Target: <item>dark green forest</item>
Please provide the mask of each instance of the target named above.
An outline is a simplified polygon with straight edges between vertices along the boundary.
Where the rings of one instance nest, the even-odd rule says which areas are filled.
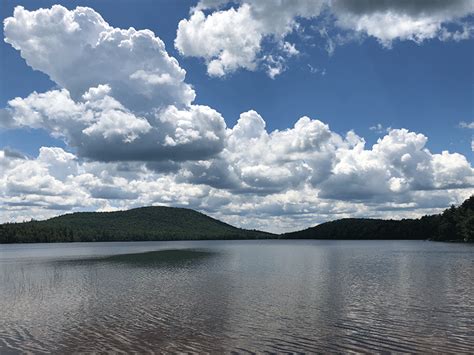
[[[8,223],[0,225],[0,243],[82,242],[107,241],[209,240],[214,239],[267,239],[271,238],[292,239],[402,239],[409,240],[426,239],[440,241],[457,241],[474,242],[474,196],[472,196],[458,207],[452,206],[439,215],[425,216],[419,219],[388,220],[348,218],[325,223],[300,231],[279,235],[253,230],[240,229],[190,209],[166,207],[147,207],[115,212],[83,212],[68,214],[42,221],[34,221],[19,223]]]
[[[474,242],[474,197],[473,195],[458,207],[452,206],[441,214],[428,216],[417,219],[390,220],[354,218],[342,219],[325,223],[300,231],[285,234],[280,237],[287,239],[396,239],[409,240],[426,239],[438,241],[457,241]]]
[[[21,223],[8,223],[0,225],[0,243],[31,243],[54,242],[83,242],[106,241],[148,241],[171,240],[236,239],[262,239],[276,237],[273,234],[262,232],[237,228],[198,212],[190,209],[166,207],[143,207],[126,211],[108,212],[83,212],[68,214],[42,221],[33,221]]]

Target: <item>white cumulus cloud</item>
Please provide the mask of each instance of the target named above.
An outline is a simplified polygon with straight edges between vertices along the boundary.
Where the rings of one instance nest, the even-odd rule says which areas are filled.
[[[183,55],[203,58],[206,62],[208,74],[212,76],[223,76],[240,68],[252,70],[262,67],[272,79],[284,71],[287,58],[299,52],[292,43],[285,41],[287,35],[303,27],[301,19],[311,20],[310,27],[318,29],[322,39],[326,40],[328,52],[332,53],[337,42],[344,43],[353,38],[373,37],[386,47],[391,47],[395,40],[410,40],[419,43],[429,39],[452,40],[458,41],[470,38],[474,32],[474,24],[467,17],[474,14],[474,2],[470,0],[441,1],[437,0],[416,1],[338,0],[284,0],[275,2],[262,0],[214,1],[201,0],[191,12],[189,19],[180,20],[174,45]],[[276,56],[262,44],[266,40],[273,44],[272,50],[282,53]],[[328,28],[334,34],[335,40],[328,33]]]
[[[210,14],[205,13],[205,9],[214,9],[223,3],[216,2],[201,2],[194,10],[189,19],[180,20],[174,46],[184,55],[205,58],[208,74],[212,76],[223,76],[240,68],[255,70],[260,62],[265,63],[269,76],[274,77],[283,71],[282,60],[278,61],[273,56],[261,54],[263,38],[269,38],[275,42],[283,56],[293,56],[299,53],[294,44],[284,41],[285,36],[293,31],[297,26],[296,17],[308,18],[319,15],[323,2],[318,0],[298,0],[273,2],[261,1],[238,1],[237,8],[232,7],[222,10],[218,9]]]
[[[170,159],[183,160],[203,159],[218,153],[222,149],[225,136],[225,123],[221,115],[209,107],[192,105],[196,93],[185,81],[185,70],[180,67],[176,59],[167,54],[164,43],[149,30],[122,29],[112,27],[92,8],[81,7],[71,10],[56,4],[52,8],[29,11],[20,6],[16,7],[13,16],[4,20],[5,41],[13,46],[33,69],[46,73],[62,89],[39,93],[34,92],[25,98],[13,98],[0,113],[2,124],[7,127],[26,127],[43,128],[55,136],[63,138],[70,146],[76,148],[80,156],[104,161],[119,160],[138,160],[157,161]]]
[[[82,6],[70,11],[60,5],[30,12],[18,6],[13,16],[6,19],[4,25],[5,40],[15,48],[32,68],[46,73],[59,87],[43,93],[34,92],[23,98],[12,98],[0,112],[0,121],[5,128],[40,128],[65,141],[67,148],[42,147],[37,157],[29,157],[7,148],[0,149],[0,216],[2,221],[43,218],[70,211],[123,209],[147,205],[167,205],[194,208],[240,226],[277,231],[298,229],[339,217],[406,217],[436,212],[452,203],[459,203],[474,192],[474,171],[465,156],[450,152],[433,153],[427,147],[428,136],[405,129],[384,129],[380,126],[373,127],[384,136],[369,148],[364,139],[351,130],[343,135],[333,132],[327,123],[307,116],[300,117],[289,129],[269,131],[263,117],[253,110],[242,113],[234,127],[227,127],[221,114],[208,106],[194,104],[195,91],[185,81],[185,72],[166,51],[163,42],[150,31],[113,28],[94,10]],[[312,1],[282,1],[275,3],[256,1],[238,1],[230,8],[225,0],[201,1],[188,18],[180,23],[176,45],[183,54],[204,57],[211,75],[224,75],[241,67],[254,71],[260,64],[274,77],[286,68],[285,58],[299,55],[299,50],[285,38],[299,26],[298,19],[320,16],[324,3]],[[402,0],[397,6],[383,1],[369,7],[369,0],[352,4],[333,0],[329,5],[343,27],[359,26],[357,19],[388,13],[416,18],[434,16],[442,22],[462,17],[471,8],[461,1],[448,5],[435,1],[416,6]],[[386,45],[394,39],[423,40],[432,34],[402,34],[393,26],[394,36],[367,27],[358,29],[376,37]],[[262,41],[269,38],[276,43],[279,53],[262,53]]]

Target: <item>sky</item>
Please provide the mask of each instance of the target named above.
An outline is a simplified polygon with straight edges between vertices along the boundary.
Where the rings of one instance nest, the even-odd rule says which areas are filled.
[[[4,40],[0,45],[0,222],[46,218],[75,211],[110,211],[148,205],[162,205],[192,208],[241,227],[280,232],[295,230],[342,217],[404,218],[439,212],[451,204],[458,204],[474,192],[473,156],[474,102],[474,3],[469,0],[446,1],[302,0],[273,2],[253,0],[154,1],[4,1],[1,6]]]

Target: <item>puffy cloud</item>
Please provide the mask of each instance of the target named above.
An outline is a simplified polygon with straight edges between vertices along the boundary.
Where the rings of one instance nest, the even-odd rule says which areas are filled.
[[[228,130],[227,144],[224,150],[216,159],[185,164],[185,176],[195,182],[206,183],[215,187],[223,187],[243,192],[250,192],[267,194],[277,192],[292,187],[296,187],[307,181],[317,182],[323,179],[329,174],[336,147],[340,144],[345,144],[341,138],[330,131],[328,126],[317,120],[312,120],[307,117],[303,117],[296,122],[293,128],[287,130],[268,133],[265,128],[265,123],[261,116],[255,111],[249,111],[242,114],[234,127]]]
[[[191,86],[184,82],[185,72],[174,58],[169,56],[162,41],[149,30],[121,29],[111,27],[100,15],[90,8],[80,7],[70,10],[56,4],[50,9],[28,11],[21,7],[16,7],[13,16],[4,21],[5,41],[20,51],[21,55],[32,68],[44,72],[63,89],[39,93],[34,92],[27,97],[12,99],[0,113],[1,126],[43,128],[56,137],[62,137],[69,146],[76,148],[80,156],[103,161],[126,160],[156,161],[173,159],[178,161],[208,158],[222,150],[225,136],[225,123],[221,115],[209,107],[192,105],[195,93]]]
[[[90,88],[107,83],[111,89],[111,95],[130,109],[139,111],[171,105],[188,105],[194,100],[195,94],[191,86],[185,83],[185,72],[174,58],[170,57],[166,51],[164,43],[149,30],[121,29],[112,27],[96,12],[92,8],[81,7],[71,10],[56,4],[52,8],[29,11],[20,6],[15,8],[13,16],[4,20],[5,41],[20,51],[21,55],[32,68],[46,73],[53,81],[70,92],[73,99],[78,100]]]
[[[440,154],[434,154],[431,164],[434,179],[432,187],[433,186],[438,189],[444,189],[452,187],[472,187],[474,184],[474,171],[471,167],[465,156],[457,153],[451,153],[444,151]]]
[[[179,110],[173,106],[169,106],[167,110],[160,114],[160,120],[165,123],[171,125],[173,129],[170,134],[166,135],[164,144],[171,147],[188,145],[197,141],[201,144],[197,148],[207,150],[206,143],[212,145],[216,143],[222,144],[225,126],[222,116],[216,111],[206,106],[193,106],[188,110]]]
[[[206,62],[209,76],[223,76],[240,68],[254,70],[260,66],[266,70],[268,75],[273,78],[285,70],[285,64],[287,57],[299,53],[294,46],[284,40],[286,36],[300,27],[302,18],[311,20],[313,28],[317,28],[322,39],[326,40],[328,52],[332,53],[336,44],[364,36],[370,36],[375,38],[386,47],[390,47],[395,40],[411,40],[419,43],[427,39],[438,38],[442,40],[461,40],[470,38],[474,32],[474,25],[465,17],[474,14],[474,3],[470,0],[442,1],[438,0],[418,1],[388,1],[366,0],[361,1],[343,0],[307,0],[270,2],[258,0],[220,1],[201,1],[193,10],[189,18],[180,21],[174,46],[184,55],[203,58]],[[282,55],[271,54],[262,43],[266,40],[274,43],[274,49]],[[335,40],[331,37],[329,33],[334,33]]]
[[[237,10],[231,9],[214,13],[206,17],[203,11],[197,11],[192,14],[189,20],[182,20],[179,24],[175,45],[182,54],[189,56],[196,56],[205,58],[207,62],[209,75],[216,76],[222,76],[227,72],[231,72],[240,67],[252,70],[256,67],[256,56],[260,49],[260,43],[262,36],[259,23],[253,20],[250,14],[250,6],[244,5]]]
[[[8,156],[4,151],[0,151],[0,164],[3,168],[0,174],[0,198],[2,206],[2,212],[7,220],[25,219],[29,213],[28,218],[42,218],[54,215],[61,211],[67,211],[75,207],[91,205],[82,187],[73,182],[79,172],[77,168],[77,163],[74,155],[66,152],[60,148],[52,148],[42,147],[37,159],[28,159]]]
[[[393,40],[411,40],[417,42],[438,37],[445,40],[450,36],[458,40],[462,39],[460,34],[452,34],[442,25],[462,18],[474,12],[474,3],[469,0],[441,1],[437,0],[425,1],[377,1],[369,0],[356,2],[348,0],[332,0],[332,9],[337,17],[337,25],[343,28],[361,32],[374,37],[386,46],[391,46]]]
[[[83,95],[83,101],[75,102],[66,89],[50,91],[42,94],[33,93],[24,99],[16,98],[10,101],[7,109],[15,125],[46,129],[55,136],[64,138],[68,145],[77,148],[81,156],[103,161],[126,160],[156,161],[170,159],[181,160],[205,158],[217,153],[222,149],[225,136],[225,122],[218,112],[206,106],[197,106],[193,105],[181,110],[171,105],[146,118],[137,116],[108,94],[108,86],[101,85],[96,88],[92,88]]]
[[[118,136],[123,143],[130,143],[141,135],[146,133],[152,128],[146,119],[135,116],[116,100],[108,95],[110,87],[106,85],[101,85],[96,88],[92,88],[83,95],[85,102],[76,102],[71,99],[68,89],[55,90],[40,94],[34,92],[25,99],[17,98],[10,100],[8,109],[14,122],[19,126],[26,126],[36,128],[44,128],[50,131],[53,135],[66,138],[72,145],[76,144],[81,140],[79,136],[83,134],[89,136],[99,136],[106,141]]]
[[[442,152],[442,154],[433,154],[425,148],[427,137],[421,134],[417,134],[404,129],[392,130],[374,145],[371,150],[365,150],[363,142],[350,150],[343,149],[338,152],[338,157],[331,176],[321,184],[320,197],[349,200],[367,200],[371,199],[382,200],[397,198],[400,194],[412,191],[470,187],[474,186],[474,171],[465,157],[455,153]]]
[[[310,18],[319,14],[322,7],[323,1],[316,1],[299,0],[295,1],[280,1],[276,3],[263,1],[241,1],[238,7],[215,11],[209,15],[205,15],[205,9],[218,7],[223,2],[201,2],[192,13],[189,19],[180,20],[174,46],[184,55],[204,58],[207,65],[208,74],[212,76],[222,76],[241,68],[255,70],[259,62],[264,62],[269,76],[274,77],[282,72],[284,68],[282,63],[285,58],[299,53],[293,44],[283,40],[285,36],[297,27],[296,17]],[[281,53],[278,60],[272,55],[261,56],[262,42],[264,38],[269,38],[277,43]]]
[[[184,165],[180,176],[183,180],[229,190],[235,193],[251,193],[264,196],[281,193],[290,190],[302,190],[309,186],[319,198],[352,201],[397,201],[402,195],[406,197],[413,191],[422,191],[471,188],[474,186],[474,171],[465,157],[456,153],[443,152],[439,154],[433,154],[426,147],[427,137],[404,129],[392,129],[368,150],[365,146],[365,140],[350,131],[343,137],[331,131],[328,126],[320,121],[304,117],[300,118],[290,130],[267,132],[265,128],[265,121],[254,110],[242,114],[236,125],[228,131],[227,145],[217,158],[205,161],[191,162]]]

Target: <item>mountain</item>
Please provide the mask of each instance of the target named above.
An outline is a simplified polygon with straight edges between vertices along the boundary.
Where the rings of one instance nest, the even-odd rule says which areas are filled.
[[[410,239],[414,240],[419,239],[427,239],[441,241],[457,241],[474,242],[474,194],[458,207],[452,206],[441,214],[437,215],[425,216],[419,219],[388,220],[355,218],[341,219],[325,223],[300,231],[283,234],[280,238],[289,239]]]
[[[0,225],[0,243],[74,242],[79,241],[89,242],[94,241],[132,241],[181,240],[216,239],[264,239],[277,237],[273,234],[252,230],[240,229],[190,209],[166,207],[143,207],[125,211],[109,212],[83,212],[68,214],[41,221],[34,221],[19,223],[8,223]]]

